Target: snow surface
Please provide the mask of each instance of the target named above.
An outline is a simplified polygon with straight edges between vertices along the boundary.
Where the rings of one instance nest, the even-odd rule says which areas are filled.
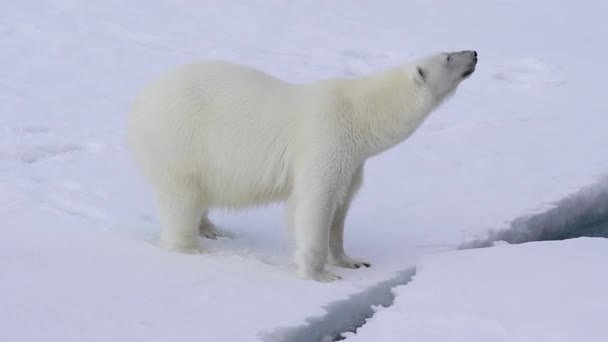
[[[381,308],[355,335],[347,334],[346,342],[375,341],[390,342],[405,341],[502,342],[567,342],[571,341],[604,342],[607,336],[605,321],[608,314],[608,298],[605,294],[608,286],[608,276],[597,268],[608,263],[608,238],[579,238],[564,241],[538,242],[515,245],[500,245],[492,248],[443,253],[422,258],[418,265],[416,274],[408,285],[395,287],[396,303],[385,309]]]
[[[211,341],[255,341],[284,328],[300,328],[312,317],[324,317],[326,307],[366,291],[416,264],[420,256],[445,250],[488,235],[489,229],[507,228],[515,216],[546,211],[555,202],[591,183],[608,170],[607,106],[603,80],[608,74],[605,15],[608,5],[604,2],[577,3],[515,0],[351,1],[211,0],[207,1],[165,0],[136,1],[23,0],[0,3],[0,218],[0,341],[174,341],[192,339]],[[284,242],[280,205],[238,213],[215,213],[211,217],[235,238],[201,242],[210,254],[189,257],[167,252],[155,247],[158,223],[150,192],[128,158],[124,144],[125,115],[138,89],[162,72],[178,64],[204,58],[226,59],[257,67],[296,83],[337,76],[350,77],[384,69],[428,52],[471,49],[479,51],[478,69],[451,101],[434,113],[410,140],[367,163],[365,184],[347,220],[346,251],[372,261],[372,269],[335,271],[345,279],[328,285],[294,278],[288,243]]]

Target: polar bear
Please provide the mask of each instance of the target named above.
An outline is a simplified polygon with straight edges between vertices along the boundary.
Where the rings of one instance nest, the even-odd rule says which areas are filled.
[[[146,86],[137,97],[128,116],[128,143],[134,160],[154,190],[161,224],[160,246],[187,253],[200,253],[198,234],[213,238],[223,235],[208,218],[208,210],[216,208],[242,208],[287,201],[288,222],[294,234],[296,247],[294,256],[298,277],[326,282],[341,278],[325,269],[326,263],[348,268],[370,267],[368,262],[347,257],[343,244],[344,224],[351,201],[362,183],[364,163],[368,159],[405,140],[441,102],[454,93],[458,85],[474,72],[478,60],[475,50],[435,54],[374,74],[352,79],[336,78],[305,84],[289,83],[252,68],[227,62],[213,61],[197,62],[177,67]]]

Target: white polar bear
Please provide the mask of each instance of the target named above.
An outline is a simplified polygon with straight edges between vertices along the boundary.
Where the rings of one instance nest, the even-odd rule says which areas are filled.
[[[144,88],[136,100],[128,119],[128,140],[133,157],[155,190],[162,228],[160,243],[163,247],[189,253],[199,253],[198,233],[213,238],[222,234],[206,216],[212,208],[241,208],[283,201],[288,201],[289,222],[295,235],[297,273],[300,277],[322,281],[331,281],[341,278],[325,270],[326,263],[349,268],[369,266],[366,262],[352,259],[346,255],[343,246],[344,223],[352,199],[362,182],[364,161],[405,140],[440,103],[454,92],[461,81],[474,72],[478,54],[472,51],[436,54],[374,75],[353,79],[330,79],[308,84],[287,83],[255,69],[224,62],[200,62],[179,67]]]

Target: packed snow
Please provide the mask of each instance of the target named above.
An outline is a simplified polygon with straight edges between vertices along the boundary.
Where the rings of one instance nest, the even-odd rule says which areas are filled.
[[[352,1],[210,0],[205,2],[157,0],[143,2],[56,0],[26,0],[0,3],[0,217],[4,218],[0,227],[0,341],[174,341],[192,339],[211,341],[286,341],[292,332],[328,315],[354,297],[371,303],[384,302],[380,295],[362,296],[416,265],[420,257],[491,237],[491,230],[507,229],[515,217],[546,212],[559,200],[595,182],[608,171],[608,118],[602,77],[608,75],[605,14],[608,8],[605,2],[578,3],[512,0]],[[344,279],[327,285],[295,278],[290,258],[291,246],[283,231],[282,206],[212,214],[212,219],[234,237],[215,241],[200,239],[208,254],[193,256],[168,252],[155,246],[159,227],[149,188],[134,168],[124,146],[126,112],[140,87],[176,64],[207,58],[228,60],[256,67],[291,82],[306,82],[331,77],[353,77],[374,72],[432,52],[474,49],[480,54],[476,73],[408,141],[368,162],[365,183],[347,219],[346,252],[372,261],[372,269],[332,269]],[[587,263],[573,264],[574,249],[591,249],[605,257],[595,242],[581,242],[550,250],[560,260],[568,259],[572,268],[561,269],[567,278],[574,269],[587,284],[601,284],[605,279],[601,271],[587,272]],[[450,252],[459,269],[514,247],[473,252]],[[510,293],[507,284],[494,282],[493,298],[498,304],[507,300],[501,296],[526,296],[522,287]],[[577,309],[596,310],[594,292],[585,291]],[[553,307],[560,319],[570,318],[567,305]],[[483,274],[466,280],[480,287],[486,279]],[[552,274],[542,286],[549,288],[556,285]],[[588,328],[588,322],[576,321],[581,330]],[[524,255],[533,256],[533,243]]]
[[[502,245],[487,249],[479,249],[445,253],[423,257],[418,264],[416,274],[408,285],[394,288],[396,298],[394,304],[386,309],[378,308],[378,312],[355,335],[347,334],[346,342],[365,342],[372,341],[395,342],[406,341],[501,342],[522,342],[526,341],[549,342],[575,341],[598,342],[606,341],[605,319],[608,314],[608,298],[605,294],[608,283],[608,278],[597,268],[608,263],[608,238],[579,238],[564,241],[538,242],[515,245]]]

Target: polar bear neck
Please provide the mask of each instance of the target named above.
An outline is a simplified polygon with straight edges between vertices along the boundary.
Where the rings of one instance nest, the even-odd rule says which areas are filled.
[[[425,86],[412,78],[407,69],[403,68],[389,70],[375,75],[354,79],[337,81],[337,93],[341,100],[345,114],[349,117],[352,124],[353,140],[360,142],[359,150],[363,153],[366,158],[380,153],[402,142],[413,133],[428,116],[440,101],[435,100]]]

